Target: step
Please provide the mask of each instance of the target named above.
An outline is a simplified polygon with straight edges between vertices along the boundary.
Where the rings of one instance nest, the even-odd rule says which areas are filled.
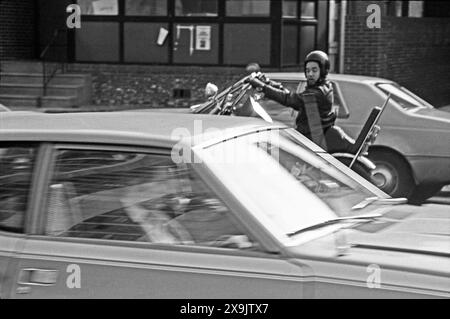
[[[13,94],[0,94],[0,103],[4,105],[12,110],[16,107],[39,107],[39,96],[35,95]],[[78,106],[79,104],[76,96],[46,96],[41,98],[41,107],[69,107]]]
[[[43,62],[38,60],[34,61],[26,60],[6,60],[8,61],[3,60],[0,64],[0,71],[8,73],[38,73],[43,74]],[[49,69],[58,68],[60,71],[61,63],[55,62],[46,62],[46,68]]]
[[[42,62],[40,61],[18,60],[14,60],[12,61],[2,61],[0,65],[0,70],[3,72],[12,72],[33,73],[42,73]]]
[[[43,95],[43,84],[26,84],[4,83],[0,83],[0,94],[8,94],[39,95]],[[84,92],[84,85],[68,85],[52,84],[47,87],[46,95],[52,96],[53,95],[62,96],[66,95],[75,96],[82,96]]]
[[[43,80],[42,74],[38,73],[30,73],[8,72],[0,72],[0,83],[13,84],[42,84]],[[57,74],[50,80],[49,84],[79,85],[88,85],[90,86],[92,82],[91,75],[87,74],[74,74],[66,73],[64,74]]]

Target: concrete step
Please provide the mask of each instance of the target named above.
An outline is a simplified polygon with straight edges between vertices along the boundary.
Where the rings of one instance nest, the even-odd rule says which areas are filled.
[[[8,94],[39,95],[43,95],[43,84],[27,84],[5,83],[0,83],[0,94]],[[46,95],[51,96],[62,96],[66,95],[71,96],[81,96],[84,92],[84,85],[67,85],[53,84],[47,86]]]
[[[46,107],[53,108],[68,107],[79,106],[78,98],[75,96],[47,96],[41,97],[41,102],[39,106],[39,96],[35,95],[13,94],[0,94],[0,103],[6,106],[12,110],[16,108],[25,107]]]
[[[38,73],[43,74],[43,62],[38,60],[3,60],[0,64],[0,72],[12,73],[16,72],[21,73]],[[46,62],[46,68],[49,70],[57,68],[59,73],[62,64],[57,62]]]
[[[11,61],[2,61],[0,65],[0,70],[3,72],[11,72],[32,73],[41,73],[42,75],[42,63],[41,61],[19,60],[15,60]]]
[[[8,84],[42,84],[43,80],[42,74],[38,73],[30,73],[8,72],[0,72],[1,83]],[[50,80],[49,84],[79,85],[88,85],[90,86],[92,82],[91,75],[87,74],[74,74],[66,73],[64,74],[57,74]]]
[[[38,105],[38,96],[36,95],[32,95],[12,94],[0,94],[0,103],[6,106],[11,109],[14,109],[14,107],[19,107],[23,106],[30,107],[37,107]]]

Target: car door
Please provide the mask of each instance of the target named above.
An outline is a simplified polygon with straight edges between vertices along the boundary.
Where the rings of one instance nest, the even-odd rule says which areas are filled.
[[[16,142],[0,142],[0,252],[0,298],[8,298],[11,292],[11,288],[14,283],[14,275],[17,264],[17,253],[21,248],[24,242],[25,234],[28,227],[28,211],[32,210],[30,191],[37,168],[36,161],[38,146],[35,144]]]
[[[191,167],[173,164],[169,151],[98,146],[56,145],[46,185],[43,189],[38,231],[28,237],[20,253],[13,298],[198,298],[249,298],[253,297],[280,298],[286,297],[300,298],[305,296],[304,269],[287,261],[280,252],[267,251],[261,239],[266,235],[254,225],[243,225],[235,215],[245,213],[235,209],[240,205],[226,204]]]

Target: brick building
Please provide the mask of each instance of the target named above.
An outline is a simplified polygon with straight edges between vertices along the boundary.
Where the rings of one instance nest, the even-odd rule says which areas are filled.
[[[301,70],[305,54],[312,49],[320,49],[330,52],[333,71],[355,74],[363,74],[389,78],[402,84],[437,106],[450,104],[450,5],[445,1],[386,1],[262,0],[78,0],[0,0],[0,58],[4,69],[11,60],[34,60],[65,61],[67,71],[92,74],[92,105],[188,105],[202,99],[202,88],[211,80],[221,87],[241,75],[246,63],[256,61],[266,70]],[[77,2],[81,9],[81,28],[68,29],[66,23],[71,12],[65,11],[68,5]],[[379,5],[381,27],[370,29],[367,24],[369,3]]]

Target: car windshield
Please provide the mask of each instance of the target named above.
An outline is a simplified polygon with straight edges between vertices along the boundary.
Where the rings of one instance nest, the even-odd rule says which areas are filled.
[[[391,94],[391,99],[398,103],[402,108],[406,110],[410,110],[418,108],[418,107],[423,108],[433,108],[433,106],[427,102],[417,96],[405,88],[397,84],[393,83],[378,83],[377,86],[379,88],[386,94]]]
[[[324,158],[319,156],[309,149],[291,141],[293,135],[289,135],[283,130],[273,130],[244,136],[237,138],[202,149],[195,150],[199,157],[251,212],[257,219],[274,233],[285,239],[288,235],[331,219],[372,213],[378,205],[372,205],[356,210],[351,208],[370,197],[382,197],[384,193],[375,191],[363,183],[358,182],[353,172],[346,169],[341,170]]]

